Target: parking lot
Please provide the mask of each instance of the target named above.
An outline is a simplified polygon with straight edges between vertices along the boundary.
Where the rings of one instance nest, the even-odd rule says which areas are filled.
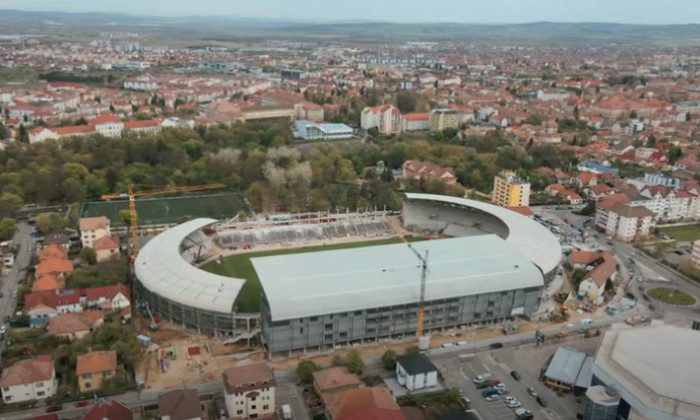
[[[521,403],[521,407],[531,411],[536,419],[563,420],[576,420],[576,414],[583,411],[583,397],[576,398],[571,394],[558,395],[539,381],[539,370],[560,345],[564,345],[580,349],[594,354],[600,338],[581,339],[577,338],[554,344],[546,344],[539,347],[530,344],[478,353],[468,360],[463,360],[456,354],[434,357],[435,362],[449,386],[462,389],[465,396],[471,400],[471,406],[478,411],[484,420],[516,419],[515,408],[509,408],[504,400],[505,397],[514,397]],[[483,389],[478,389],[473,382],[475,376],[489,372],[491,380],[498,379],[505,385],[509,392],[495,401],[487,401],[482,395]],[[528,393],[527,387],[531,387],[547,402],[547,407],[540,406],[534,397]],[[511,371],[517,371],[520,377],[520,382],[511,376]]]

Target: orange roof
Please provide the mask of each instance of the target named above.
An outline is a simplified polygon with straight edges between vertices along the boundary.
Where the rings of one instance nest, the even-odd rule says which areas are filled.
[[[515,212],[527,217],[532,217],[535,215],[534,214],[530,208],[526,206],[518,206],[514,207],[509,207],[508,209]]]
[[[101,125],[99,124],[116,123],[120,123],[122,122],[120,118],[112,114],[106,113],[105,113],[91,120],[89,123],[92,126]]]
[[[602,253],[598,252],[590,251],[572,251],[571,254],[572,262],[575,264],[581,264],[586,265],[590,264],[598,259],[602,257]]]
[[[102,250],[119,249],[119,243],[111,236],[105,236],[100,238],[93,243],[93,249],[98,250]]]
[[[89,125],[81,125],[79,126],[56,127],[50,128],[50,132],[51,131],[58,135],[66,135],[95,132],[93,127]]]
[[[49,259],[63,259],[67,258],[68,252],[69,250],[66,248],[62,248],[55,244],[51,244],[39,251],[39,260],[41,261]]]
[[[37,279],[34,283],[32,287],[32,292],[63,290],[65,287],[65,283],[52,275],[43,275]]]
[[[319,391],[322,392],[339,388],[350,387],[358,387],[361,382],[358,376],[351,373],[344,367],[332,367],[330,368],[319,371],[313,373],[314,383]]]
[[[48,381],[52,379],[54,372],[54,364],[51,359],[45,360],[40,360],[25,360],[18,362],[11,366],[5,369],[0,380],[0,387],[8,387],[16,385],[29,384],[42,381]]]
[[[72,271],[74,267],[73,263],[66,259],[51,258],[42,261],[37,265],[36,270],[36,274],[40,276],[47,274],[53,274],[68,273]]]
[[[102,311],[93,311],[95,310],[78,313],[67,313],[50,318],[48,328],[48,334],[51,336],[58,336],[60,335],[88,331],[95,327],[98,322],[102,320],[104,315]]]
[[[382,409],[395,410],[401,411],[389,389],[382,387],[371,387],[369,388],[363,388],[353,389],[338,393],[328,394],[324,394],[322,397],[330,414],[333,419],[343,419],[349,416],[355,416],[378,408]]]
[[[430,116],[430,113],[408,113],[410,114],[406,114],[402,117],[406,120],[411,121],[428,121]]]
[[[94,351],[77,357],[76,375],[80,376],[80,375],[97,373],[115,371],[117,367],[117,362],[116,351],[111,350],[109,351]]]
[[[86,231],[109,228],[110,223],[109,219],[105,216],[100,216],[98,217],[91,217],[81,218],[79,222],[79,228],[81,232]]]

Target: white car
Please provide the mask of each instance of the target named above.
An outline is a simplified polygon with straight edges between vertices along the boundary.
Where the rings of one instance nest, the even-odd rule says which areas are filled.
[[[517,401],[517,398],[516,398],[512,396],[503,397],[505,398],[503,399],[507,402],[513,401]]]
[[[501,398],[497,395],[490,395],[486,397],[485,400],[490,402],[493,401],[499,400]]]
[[[495,385],[494,386],[493,388],[498,390],[502,389],[506,389],[506,385],[503,383],[499,383]]]
[[[511,400],[513,401],[507,401],[506,404],[509,408],[517,408],[521,406],[521,404],[520,402],[516,400]]]
[[[5,334],[7,330],[6,326],[5,325],[1,325],[3,326],[0,326],[0,334]]]

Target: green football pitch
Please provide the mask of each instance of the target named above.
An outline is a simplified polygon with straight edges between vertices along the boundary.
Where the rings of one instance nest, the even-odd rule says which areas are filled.
[[[223,258],[220,264],[216,261],[209,262],[200,268],[206,271],[225,276],[245,279],[246,281],[237,299],[237,312],[260,312],[260,296],[262,289],[259,279],[251,262],[251,258],[278,255],[333,250],[355,248],[400,243],[402,239],[396,238],[387,238],[378,240],[344,243],[322,246],[313,246],[269,251],[253,252],[237,254]],[[405,237],[409,241],[419,241],[425,239],[421,237]]]
[[[186,216],[191,218],[208,217],[216,219],[224,219],[233,217],[242,210],[248,210],[244,200],[239,192],[225,192],[213,194],[194,194],[170,197],[136,198],[136,208],[140,226],[156,225],[176,223],[181,217]],[[123,221],[119,219],[118,214],[120,210],[128,209],[128,199],[120,200],[92,202],[85,203],[81,210],[80,217],[87,217],[104,216],[109,217],[112,227],[120,227],[125,225]]]

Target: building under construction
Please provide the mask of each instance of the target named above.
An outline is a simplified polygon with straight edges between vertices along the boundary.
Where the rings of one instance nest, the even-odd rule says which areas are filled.
[[[505,320],[533,313],[538,307],[544,280],[541,270],[506,241],[495,234],[401,244],[397,244],[256,258],[251,260],[262,284],[261,322],[263,341],[269,353],[290,352],[294,350],[320,350],[390,338],[401,338],[417,335],[420,302],[421,280],[425,279],[424,331],[439,330],[456,326]],[[429,255],[425,268],[419,255]]]

